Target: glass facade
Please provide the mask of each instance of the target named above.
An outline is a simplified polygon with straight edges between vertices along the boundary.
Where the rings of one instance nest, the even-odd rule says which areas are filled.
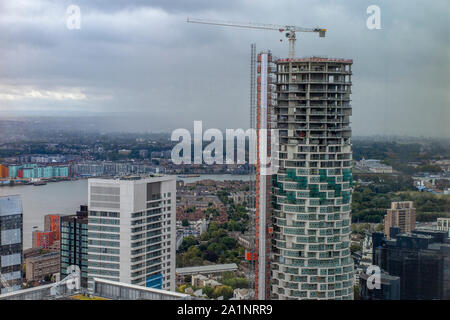
[[[8,284],[12,290],[17,290],[21,288],[22,280],[22,235],[23,225],[22,204],[20,196],[5,196],[0,198],[0,272],[2,277]],[[6,293],[7,291],[0,282],[1,293]]]
[[[85,206],[85,212],[82,205],[82,210],[75,215],[69,216],[65,216],[61,218],[61,261],[60,265],[61,273],[61,279],[62,279],[69,275],[67,271],[69,266],[75,265],[80,268],[81,276],[81,287],[87,288],[88,270],[88,226],[87,209]]]

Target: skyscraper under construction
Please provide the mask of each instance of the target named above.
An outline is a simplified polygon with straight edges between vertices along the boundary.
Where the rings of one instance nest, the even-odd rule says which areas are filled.
[[[271,154],[278,164],[275,173],[268,175],[261,172],[261,165],[257,160],[255,190],[256,194],[255,218],[256,224],[256,252],[258,256],[255,273],[255,299],[353,299],[353,261],[350,254],[351,213],[350,206],[352,186],[351,162],[352,158],[350,120],[351,113],[350,98],[351,90],[352,60],[323,58],[275,59],[270,52],[260,52],[254,62],[257,66],[256,81],[256,103],[251,106],[255,109],[253,122],[255,128],[277,129],[277,135],[269,134],[263,137],[257,130],[257,159],[262,152]],[[259,143],[266,138],[266,144]]]

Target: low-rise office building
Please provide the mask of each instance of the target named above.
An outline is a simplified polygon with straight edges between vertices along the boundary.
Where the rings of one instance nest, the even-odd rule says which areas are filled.
[[[29,258],[25,261],[26,267],[26,277],[27,281],[40,281],[44,280],[49,277],[60,272],[60,252],[51,252],[46,254],[34,257]]]

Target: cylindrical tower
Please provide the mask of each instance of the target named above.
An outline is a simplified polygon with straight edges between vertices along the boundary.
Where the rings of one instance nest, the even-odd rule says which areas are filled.
[[[277,104],[274,108],[275,120],[279,135],[279,148],[278,152],[279,168],[278,173],[272,177],[272,197],[273,201],[272,214],[274,233],[272,241],[271,270],[271,297],[275,299],[353,299],[353,262],[350,252],[351,217],[350,206],[352,186],[351,162],[352,158],[350,119],[351,113],[350,98],[351,90],[352,60],[320,58],[306,58],[304,59],[277,59]]]

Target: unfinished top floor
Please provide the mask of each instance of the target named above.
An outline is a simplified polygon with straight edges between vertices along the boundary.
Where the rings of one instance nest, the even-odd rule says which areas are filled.
[[[350,59],[336,59],[328,58],[308,57],[310,58],[292,59],[280,59],[276,60],[277,68],[277,73],[281,74],[284,73],[343,73],[350,75],[352,74],[351,67],[354,61]]]

